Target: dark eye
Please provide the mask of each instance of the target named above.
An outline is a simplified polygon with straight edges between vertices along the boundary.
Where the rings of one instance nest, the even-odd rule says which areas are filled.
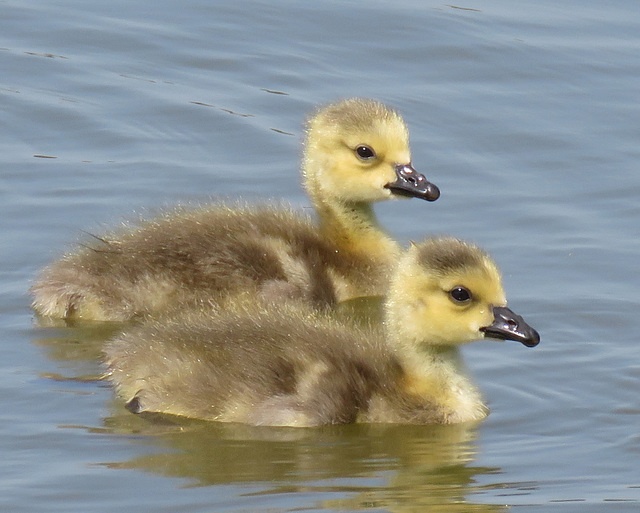
[[[449,293],[450,296],[453,301],[460,304],[469,302],[472,296],[470,291],[464,287],[459,286],[452,289]]]
[[[358,157],[363,160],[368,160],[374,158],[376,155],[373,149],[365,145],[359,145],[355,150]]]

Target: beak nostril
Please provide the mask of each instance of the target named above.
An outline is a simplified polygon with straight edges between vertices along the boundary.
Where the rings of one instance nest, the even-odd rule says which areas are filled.
[[[400,173],[403,178],[413,185],[416,185],[425,180],[424,176],[416,172],[416,170],[410,165],[404,165],[400,167]]]

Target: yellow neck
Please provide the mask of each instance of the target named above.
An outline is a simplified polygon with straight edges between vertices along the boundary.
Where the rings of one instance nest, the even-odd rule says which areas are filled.
[[[392,265],[398,255],[399,250],[396,243],[383,232],[379,225],[371,204],[367,203],[345,203],[324,201],[320,202],[316,197],[316,208],[319,216],[320,230],[324,237],[331,241],[341,250],[364,255],[382,265]]]
[[[402,358],[405,370],[400,387],[410,396],[416,397],[438,407],[444,412],[448,422],[453,423],[480,420],[486,416],[488,411],[475,387],[463,373],[461,359],[458,347],[436,347],[422,348],[420,352],[408,357]]]
[[[408,355],[403,350],[402,359],[406,373],[405,385],[407,390],[417,395],[426,395],[436,397],[441,396],[444,391],[449,388],[452,381],[458,381],[461,364],[460,354],[457,347],[445,346],[447,347],[433,347],[423,348]]]

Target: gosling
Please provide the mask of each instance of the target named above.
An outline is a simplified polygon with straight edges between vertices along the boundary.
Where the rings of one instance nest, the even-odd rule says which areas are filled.
[[[383,328],[356,326],[331,316],[329,312],[305,308],[292,304],[276,305],[242,303],[217,313],[189,312],[164,323],[149,322],[106,344],[106,375],[133,413],[154,412],[208,420],[259,425],[301,427],[358,422],[436,424],[450,424],[482,420],[489,412],[476,388],[463,373],[459,347],[476,339],[487,338],[518,341],[531,348],[539,343],[539,334],[507,306],[499,272],[491,259],[476,246],[451,238],[436,238],[411,247],[401,258],[390,285]]]
[[[33,308],[38,315],[51,318],[121,321],[160,315],[206,303],[221,304],[240,295],[276,300],[299,299],[316,307],[325,307],[353,297],[385,294],[388,283],[388,273],[399,252],[398,246],[379,226],[371,203],[401,197],[417,197],[432,202],[439,197],[439,190],[412,167],[408,131],[401,115],[377,101],[355,98],[331,104],[319,110],[309,119],[302,168],[305,187],[318,215],[318,223],[286,207],[216,205],[193,209],[179,208],[160,217],[87,241],[82,248],[45,267],[32,287]]]

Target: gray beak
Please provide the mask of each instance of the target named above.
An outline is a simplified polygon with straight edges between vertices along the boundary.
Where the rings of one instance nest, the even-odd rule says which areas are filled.
[[[520,342],[528,347],[535,347],[540,341],[540,337],[537,331],[527,324],[522,317],[506,307],[493,307],[494,319],[493,323],[489,326],[479,329],[484,333],[486,338],[492,338],[502,340],[511,340]]]
[[[438,199],[440,195],[439,188],[435,185],[428,181],[424,175],[419,173],[413,168],[411,164],[399,164],[395,166],[396,177],[396,181],[384,185],[393,193],[401,196],[410,197],[414,197],[430,201],[434,201]]]

